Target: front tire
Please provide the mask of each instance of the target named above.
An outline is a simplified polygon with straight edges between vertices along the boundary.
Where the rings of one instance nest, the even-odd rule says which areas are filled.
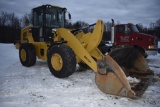
[[[47,58],[48,66],[51,72],[54,76],[59,78],[63,78],[67,77],[71,75],[75,72],[76,68],[76,60],[75,55],[71,48],[69,46],[63,45],[56,45],[50,48],[52,49],[49,50]]]

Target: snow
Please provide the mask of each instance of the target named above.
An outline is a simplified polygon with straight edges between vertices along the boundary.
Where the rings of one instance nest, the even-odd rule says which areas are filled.
[[[57,107],[116,107],[160,107],[160,69],[160,54],[153,56],[148,56],[147,60],[151,69],[155,72],[155,82],[150,86],[148,88],[142,97],[136,100],[123,97],[116,96],[102,93],[97,87],[94,80],[95,74],[92,70],[88,70],[83,72],[76,72],[68,78],[62,79],[57,78],[52,75],[49,70],[46,61],[38,60],[34,66],[28,68],[21,65],[19,60],[19,56],[18,51],[13,44],[0,44],[0,107]],[[133,81],[139,81],[135,78],[128,77],[128,80]]]
[[[139,83],[140,81],[140,79],[136,79],[138,78],[128,76],[127,79],[129,82],[130,83]]]

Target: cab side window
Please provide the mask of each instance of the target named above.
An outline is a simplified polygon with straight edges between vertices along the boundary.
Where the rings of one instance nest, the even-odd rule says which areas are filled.
[[[123,26],[119,26],[118,28],[118,32],[121,33],[125,33],[125,27]]]
[[[33,26],[42,26],[43,22],[42,23],[43,14],[43,10],[38,10],[33,12],[34,17],[33,22]]]

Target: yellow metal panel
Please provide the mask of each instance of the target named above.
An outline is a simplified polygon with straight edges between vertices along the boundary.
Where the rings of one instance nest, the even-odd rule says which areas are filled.
[[[82,61],[77,55],[76,58],[76,62],[78,63]]]
[[[45,42],[34,42],[32,43],[34,46],[36,50],[36,54],[39,59],[47,60],[47,50],[48,50],[48,47],[50,44]],[[40,52],[41,49],[44,49],[44,55],[41,55],[41,52]],[[47,45],[48,45],[48,46]]]
[[[97,47],[101,41],[103,33],[104,25],[102,21],[100,20],[98,20],[94,29],[93,33],[88,32],[90,33],[85,34],[82,32],[79,33],[75,35],[77,39],[81,42],[82,45],[87,51],[90,55],[97,59],[101,59],[103,58],[103,54],[99,50]]]
[[[16,49],[19,49],[20,45],[20,43],[15,43]]]
[[[47,60],[47,53],[48,47],[50,44],[46,42],[34,42],[34,40],[31,32],[28,31],[30,30],[32,26],[28,26],[30,27],[27,27],[21,30],[21,43],[29,43],[33,44],[36,50],[36,54],[39,59]],[[41,55],[41,54],[40,50],[43,49],[44,49],[44,55]]]
[[[84,34],[82,31],[78,33],[74,36],[78,39],[80,39]]]
[[[79,39],[81,43],[82,43],[85,48],[86,48],[91,37],[92,36],[90,32],[86,34],[85,34],[80,38]],[[87,51],[88,51],[88,50],[87,49]]]
[[[98,48],[95,48],[94,50],[90,52],[91,56],[92,56],[97,59],[102,59],[104,56]]]
[[[68,30],[63,28],[59,28],[57,32],[60,37],[67,41],[67,45],[72,48],[72,49],[75,53],[75,55],[76,55],[84,61],[82,62],[84,62],[89,66],[96,72],[97,70],[97,65],[95,61],[94,60],[82,45],[78,39]]]
[[[98,20],[94,29],[94,30],[89,39],[89,41],[86,48],[88,52],[89,52],[95,49],[96,47],[97,49],[97,47],[100,43],[102,39],[104,28],[104,26],[103,21],[99,20]]]
[[[21,30],[21,35],[20,40],[21,38],[21,43],[24,43],[29,42],[27,43],[31,42],[34,42],[32,35],[33,34],[29,32],[29,29],[31,29],[31,26],[29,26]]]

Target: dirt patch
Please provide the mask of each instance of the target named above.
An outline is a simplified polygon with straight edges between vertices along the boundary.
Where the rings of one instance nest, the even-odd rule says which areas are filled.
[[[136,94],[137,97],[141,97],[144,93],[148,87],[149,86],[154,82],[152,81],[154,76],[153,75],[149,75],[145,77],[143,77],[141,78],[139,83],[135,84],[135,83],[130,84],[132,89]]]

